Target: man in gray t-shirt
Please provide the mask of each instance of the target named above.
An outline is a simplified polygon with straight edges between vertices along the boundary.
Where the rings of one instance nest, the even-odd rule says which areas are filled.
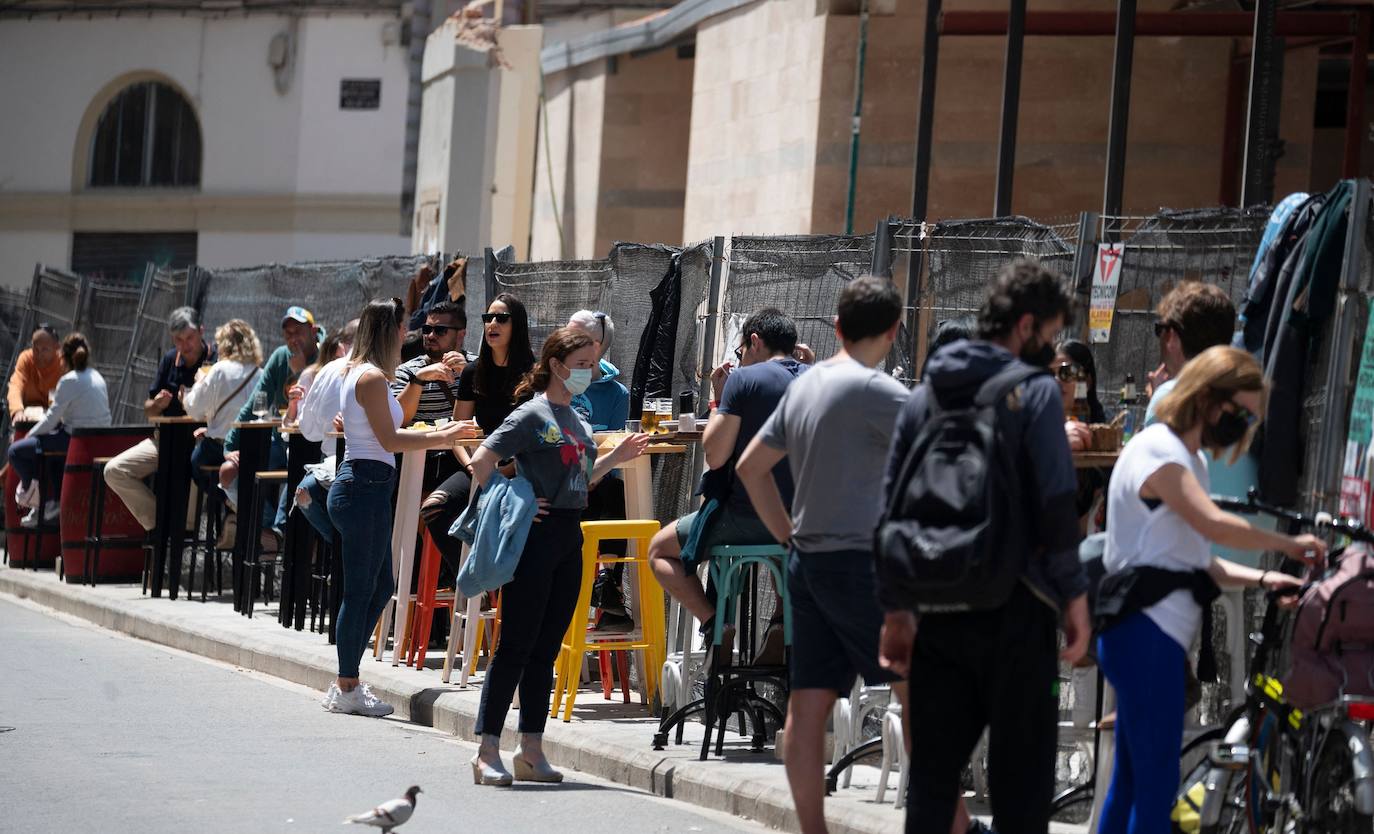
[[[881,509],[883,474],[896,417],[909,393],[905,387],[876,369],[892,349],[902,309],[900,293],[889,280],[868,277],[850,282],[839,296],[836,329],[843,348],[834,358],[817,365],[790,385],[768,421],[745,450],[736,467],[736,475],[747,490],[757,514],[777,540],[790,547],[787,582],[790,599],[793,638],[785,763],[802,830],[824,830],[823,748],[826,722],[836,698],[849,692],[859,674],[870,684],[892,682],[895,688],[906,686],[879,664],[879,638],[884,616],[877,603],[872,538]],[[771,472],[785,458],[790,468],[795,488],[790,515]]]

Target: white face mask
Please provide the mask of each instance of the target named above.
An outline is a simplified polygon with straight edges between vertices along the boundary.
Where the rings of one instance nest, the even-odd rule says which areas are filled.
[[[568,368],[569,376],[563,380],[564,385],[571,394],[575,396],[579,395],[585,392],[592,382],[593,371],[589,368],[581,369],[576,369]]]

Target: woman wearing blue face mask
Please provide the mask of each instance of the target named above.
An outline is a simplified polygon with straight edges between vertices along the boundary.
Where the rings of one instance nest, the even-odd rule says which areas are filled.
[[[590,487],[615,468],[640,455],[648,444],[648,435],[633,434],[610,452],[599,457],[590,427],[571,406],[571,399],[590,385],[597,352],[591,337],[566,327],[551,334],[543,346],[541,358],[515,391],[518,399],[533,395],[491,434],[472,458],[473,479],[479,487],[488,484],[500,460],[514,458],[519,475],[530,482],[540,507],[511,581],[502,587],[502,635],[485,677],[475,729],[482,741],[478,755],[472,762],[475,783],[508,786],[513,779],[500,760],[499,737],[517,687],[520,693],[520,747],[514,758],[515,779],[545,782],[561,781],[562,775],[550,766],[542,751],[542,734],[549,714],[553,665],[576,607],[582,572],[580,521]]]

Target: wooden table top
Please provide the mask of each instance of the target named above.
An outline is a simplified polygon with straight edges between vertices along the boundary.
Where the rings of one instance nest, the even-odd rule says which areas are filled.
[[[331,430],[325,432],[325,437],[331,439],[340,439],[345,437],[344,432],[339,431],[335,431]]]
[[[205,421],[196,417],[186,416],[175,416],[171,417],[163,416],[150,417],[150,422],[155,425],[183,425],[196,424],[203,425]]]
[[[1109,467],[1115,464],[1120,455],[1120,451],[1089,451],[1073,453],[1073,457],[1075,468],[1092,468]]]
[[[280,429],[282,425],[279,421],[265,420],[263,421],[253,421],[235,422],[231,424],[233,428],[242,429]]]

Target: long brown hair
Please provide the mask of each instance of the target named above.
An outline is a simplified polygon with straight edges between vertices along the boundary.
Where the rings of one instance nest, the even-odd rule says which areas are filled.
[[[544,343],[539,361],[535,365],[523,378],[515,391],[516,400],[522,400],[536,393],[542,393],[547,389],[552,374],[550,363],[555,358],[566,364],[567,357],[578,350],[594,344],[592,338],[582,330],[564,327],[552,332]]]
[[[351,369],[363,363],[369,363],[381,370],[388,380],[394,379],[395,365],[399,358],[399,349],[404,308],[400,299],[393,298],[386,300],[373,300],[366,305],[359,318],[351,360],[347,365]]]
[[[72,332],[62,341],[60,349],[63,360],[72,371],[84,371],[88,367],[90,350],[88,342],[84,335],[78,332]]]
[[[1216,346],[1206,350],[1185,364],[1174,388],[1164,396],[1156,410],[1157,419],[1180,435],[1205,422],[1212,407],[1219,406],[1232,399],[1237,392],[1256,391],[1261,393],[1261,416],[1267,408],[1268,390],[1258,361],[1246,351],[1226,346]],[[1231,464],[1247,451],[1257,427],[1257,422],[1236,446]]]

